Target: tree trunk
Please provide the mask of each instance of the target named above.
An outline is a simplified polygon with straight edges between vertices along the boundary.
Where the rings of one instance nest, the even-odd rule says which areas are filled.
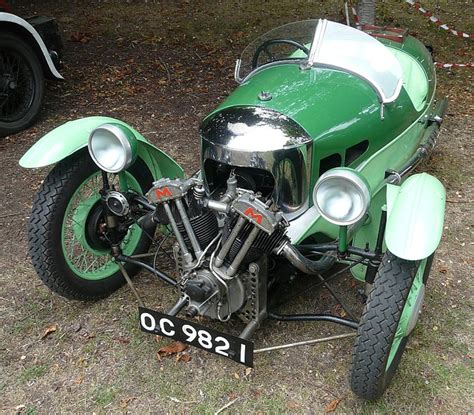
[[[375,23],[375,0],[359,0],[358,10],[360,22],[361,25],[367,24],[372,25],[376,24]]]

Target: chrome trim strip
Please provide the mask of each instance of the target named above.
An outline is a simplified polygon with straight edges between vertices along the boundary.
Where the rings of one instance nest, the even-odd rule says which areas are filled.
[[[328,22],[326,19],[319,19],[318,24],[316,28],[313,40],[312,45],[308,59],[308,67],[313,66],[316,60],[321,48],[322,42],[324,37]]]
[[[307,62],[307,58],[302,58],[300,59],[288,59],[271,62],[259,66],[247,74],[243,79],[239,78],[241,80],[237,82],[241,83],[240,84],[244,83],[254,75],[262,70],[266,69],[267,68],[284,64],[297,64],[301,66],[302,65],[306,66]],[[240,66],[239,69],[240,71]]]

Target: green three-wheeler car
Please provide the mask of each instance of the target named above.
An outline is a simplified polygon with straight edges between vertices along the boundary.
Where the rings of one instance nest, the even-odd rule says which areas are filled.
[[[351,373],[352,391],[366,399],[378,398],[390,383],[420,313],[432,260],[442,235],[446,192],[438,180],[425,172],[408,176],[435,145],[447,102],[435,100],[436,78],[432,57],[425,46],[402,30],[374,28],[364,31],[326,20],[309,20],[285,25],[269,32],[250,44],[236,63],[235,77],[240,86],[203,120],[200,129],[201,170],[187,177],[180,166],[123,121],[99,116],[70,121],[45,135],[23,157],[19,163],[28,169],[54,165],[35,198],[29,226],[29,252],[38,275],[49,288],[68,299],[91,300],[105,297],[127,282],[139,300],[139,320],[142,331],[168,336],[252,367],[253,359],[252,335],[267,319],[332,322],[357,330]],[[348,308],[346,317],[318,313],[282,315],[273,307],[280,292],[273,288],[290,275],[309,274],[333,292],[328,281],[346,270],[365,284],[365,306],[361,317]],[[170,309],[158,311],[146,308],[130,277],[142,268],[176,289],[176,302]],[[197,315],[225,322],[236,316],[244,322],[240,336],[219,332],[196,322]],[[165,260],[174,262],[175,275],[168,275],[162,265]],[[161,256],[160,247],[162,240],[167,239],[171,256]]]

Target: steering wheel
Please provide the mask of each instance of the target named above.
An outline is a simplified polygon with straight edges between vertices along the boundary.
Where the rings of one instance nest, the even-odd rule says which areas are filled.
[[[271,62],[275,61],[275,58],[268,49],[269,46],[276,44],[287,44],[293,46],[298,49],[302,51],[307,55],[309,55],[309,51],[307,47],[298,42],[292,40],[286,39],[270,39],[261,44],[256,50],[252,59],[252,69],[255,69],[258,65],[258,60],[263,50],[270,59]]]

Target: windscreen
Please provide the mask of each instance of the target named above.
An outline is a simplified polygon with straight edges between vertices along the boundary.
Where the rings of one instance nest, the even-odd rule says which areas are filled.
[[[286,62],[302,63],[307,62],[318,20],[306,20],[287,24],[272,30],[259,37],[247,46],[244,50],[240,58],[240,63],[236,69],[236,80],[241,81],[253,71],[261,66],[273,63]]]
[[[319,67],[330,67],[347,71],[368,81],[376,91],[382,103],[387,103],[396,99],[399,94],[402,84],[402,68],[392,51],[367,33],[345,25],[325,20],[321,20],[318,25],[309,59],[308,65]]]
[[[326,67],[341,70],[364,79],[374,89],[381,103],[388,103],[393,101],[398,97],[402,84],[402,68],[393,53],[379,41],[368,34],[352,27],[325,20],[308,20],[299,22],[290,23],[270,31],[258,38],[246,47],[237,63],[235,75],[237,81],[242,82],[255,72],[266,66],[284,63],[292,63],[300,65],[303,71],[314,67]]]

